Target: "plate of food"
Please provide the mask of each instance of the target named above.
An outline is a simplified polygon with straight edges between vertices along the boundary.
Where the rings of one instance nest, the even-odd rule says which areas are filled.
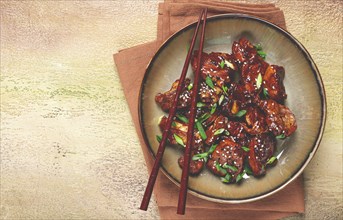
[[[254,201],[268,196],[280,190],[301,174],[314,155],[318,147],[323,133],[326,115],[326,105],[324,88],[318,69],[304,46],[289,33],[271,23],[251,16],[235,14],[208,17],[201,65],[196,117],[188,186],[189,192],[199,197],[212,201],[224,203],[238,203]],[[182,29],[173,35],[161,46],[148,65],[140,91],[139,108],[140,124],[144,139],[151,153],[155,156],[163,130],[165,129],[169,110],[174,100],[178,81],[196,23]],[[179,185],[182,171],[184,147],[187,140],[188,120],[193,84],[193,73],[197,67],[197,49],[195,47],[185,81],[177,106],[177,112],[168,135],[168,144],[165,150],[161,165],[163,172],[170,180]]]

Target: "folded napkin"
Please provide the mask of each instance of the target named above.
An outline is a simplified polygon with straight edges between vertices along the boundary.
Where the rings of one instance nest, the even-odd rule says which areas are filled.
[[[138,109],[139,90],[147,65],[163,41],[164,41],[173,33],[184,26],[197,20],[197,18],[202,8],[207,7],[209,10],[209,15],[213,15],[225,13],[241,13],[253,15],[267,20],[285,28],[285,23],[283,13],[272,4],[252,4],[221,2],[195,1],[176,0],[172,1],[167,1],[159,4],[158,25],[158,35],[156,41],[149,43],[122,50],[113,56],[115,61],[126,99],[128,103],[132,117],[142,148],[149,172],[151,171],[153,163],[153,159],[146,146],[143,139],[139,124]],[[179,188],[160,172],[157,179],[154,190],[155,197],[159,208],[161,219],[276,219],[304,212],[304,194],[302,176],[295,180],[278,193],[261,200],[249,203],[241,204],[223,204],[211,202],[198,198],[190,194],[187,197],[187,203],[186,214],[183,216],[176,214],[176,210]],[[128,60],[136,65],[127,65]]]

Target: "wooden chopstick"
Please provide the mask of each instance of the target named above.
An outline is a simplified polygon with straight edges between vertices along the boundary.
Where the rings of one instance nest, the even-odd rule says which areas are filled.
[[[193,94],[191,100],[190,114],[188,126],[187,137],[187,141],[185,150],[184,155],[184,161],[181,179],[181,185],[179,195],[177,211],[177,214],[185,214],[186,201],[187,197],[187,191],[189,171],[189,166],[191,158],[191,150],[194,144],[194,128],[196,112],[196,108],[198,92],[201,63],[202,54],[204,41],[207,13],[207,9],[205,9],[204,14],[203,23],[198,53],[197,66],[196,73],[195,73],[193,85]]]
[[[172,106],[170,110],[165,129],[163,132],[161,141],[157,152],[155,161],[151,172],[145,192],[141,203],[140,210],[147,210],[153,189],[158,173],[162,158],[165,148],[167,137],[176,113],[177,105],[184,83],[191,58],[192,52],[194,47],[202,17],[204,13],[203,9],[198,21],[192,40],[181,74],[177,88],[175,97]]]

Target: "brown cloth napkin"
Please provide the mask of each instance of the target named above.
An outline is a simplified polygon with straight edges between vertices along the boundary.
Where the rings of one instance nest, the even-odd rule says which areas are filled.
[[[210,15],[226,13],[243,13],[257,16],[279,25],[285,29],[285,23],[283,13],[272,4],[252,4],[221,2],[193,1],[190,3],[185,0],[174,0],[159,4],[158,27],[158,36],[156,41],[137,46],[123,50],[113,56],[114,58],[123,88],[130,110],[132,117],[142,148],[149,172],[150,172],[153,164],[153,159],[144,142],[139,125],[138,108],[138,98],[140,86],[147,66],[149,62],[163,41],[165,40],[173,33],[184,26],[197,20],[198,15],[203,7],[208,7]],[[176,214],[176,210],[179,188],[174,184],[160,172],[158,176],[154,190],[155,197],[159,208],[161,219],[277,219],[304,212],[304,194],[302,177],[298,178],[279,192],[267,198],[254,202],[242,204],[223,204],[211,202],[201,199],[189,194],[187,198],[187,203],[186,214],[183,216]],[[127,65],[128,60],[136,65]]]

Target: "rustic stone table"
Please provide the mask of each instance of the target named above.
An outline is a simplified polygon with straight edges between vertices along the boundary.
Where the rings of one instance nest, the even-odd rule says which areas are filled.
[[[157,1],[118,1],[1,1],[1,186],[1,219],[159,219],[156,203],[152,201],[148,213],[138,210],[148,174],[114,63],[111,55],[118,50],[154,40],[156,36],[157,14]],[[319,150],[305,171],[306,213],[290,219],[342,219],[342,34],[342,2],[330,0],[316,1],[279,1],[272,1],[284,11],[288,29],[309,51],[318,66],[323,78],[327,95],[328,115],[325,133]]]

